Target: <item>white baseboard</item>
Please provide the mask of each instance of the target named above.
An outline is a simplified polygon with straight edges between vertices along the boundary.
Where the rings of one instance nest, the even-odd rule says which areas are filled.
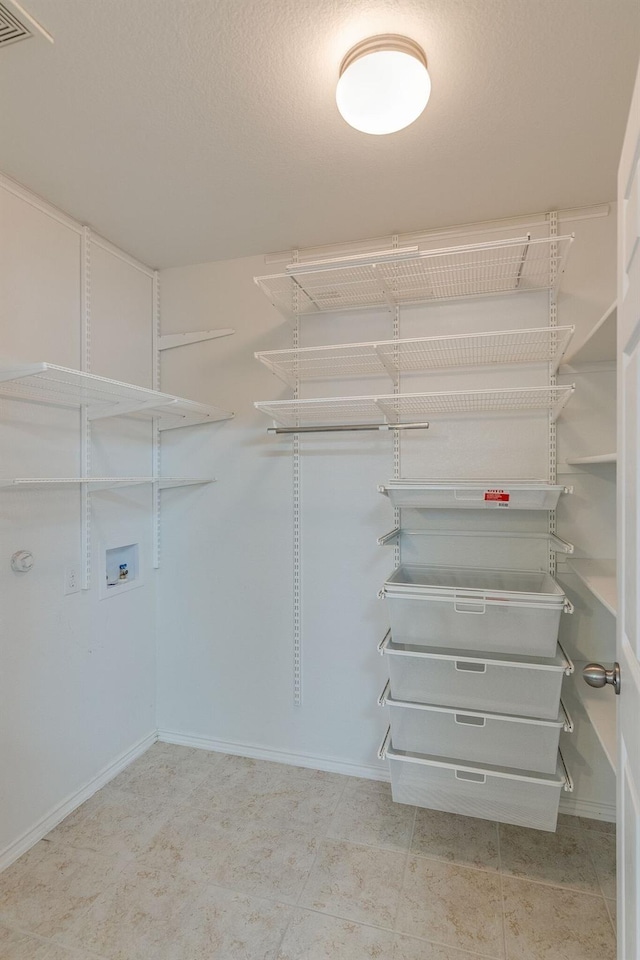
[[[79,790],[70,795],[61,803],[55,807],[20,837],[0,852],[0,873],[25,853],[79,806],[83,803],[150,747],[158,738],[155,730],[137,742],[104,768]]]
[[[368,779],[389,782],[389,771],[382,766],[361,765],[337,759],[305,754],[296,754],[253,745],[249,745],[233,741],[224,741],[211,738],[174,732],[166,730],[159,730],[158,739],[162,742],[259,759],[343,774]],[[560,812],[565,814],[610,822],[615,822],[616,818],[615,804],[605,804],[573,797],[567,797],[560,800]]]
[[[577,816],[614,823],[616,822],[616,807],[614,803],[601,803],[589,800],[582,800],[578,797],[566,796],[568,797],[561,797],[559,809],[560,813]]]
[[[0,873],[25,853],[79,806],[110,781],[158,740],[174,744],[331,772],[368,779],[388,782],[390,778],[385,766],[362,765],[339,759],[307,754],[299,754],[248,744],[174,732],[160,729],[145,736],[104,768],[79,790],[70,795],[21,836],[0,852]],[[616,813],[615,804],[599,803],[574,797],[563,797],[560,802],[560,813],[615,823]]]
[[[249,745],[231,741],[224,741],[211,738],[174,732],[165,730],[158,730],[158,739],[163,742],[203,749],[235,755],[287,764],[373,780],[390,781],[389,772],[383,765],[377,766],[362,765],[338,759],[306,754],[296,754],[254,745]]]

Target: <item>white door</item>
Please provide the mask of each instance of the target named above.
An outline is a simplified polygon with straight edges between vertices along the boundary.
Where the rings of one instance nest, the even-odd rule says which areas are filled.
[[[638,73],[620,164],[618,182],[618,323],[619,414],[618,459],[618,584],[617,655],[621,672],[621,691],[618,716],[618,775],[617,779],[618,861],[618,960],[640,960],[640,586],[638,582],[640,571],[640,498],[638,485],[640,481],[640,105],[640,72]]]

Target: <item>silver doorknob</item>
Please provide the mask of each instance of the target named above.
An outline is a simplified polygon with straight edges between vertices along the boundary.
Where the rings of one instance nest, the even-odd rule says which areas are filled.
[[[593,687],[598,688],[611,684],[614,688],[615,693],[619,695],[621,686],[620,669],[619,663],[615,662],[611,670],[607,670],[603,665],[596,663],[590,663],[585,666],[583,670],[583,678],[587,684]]]

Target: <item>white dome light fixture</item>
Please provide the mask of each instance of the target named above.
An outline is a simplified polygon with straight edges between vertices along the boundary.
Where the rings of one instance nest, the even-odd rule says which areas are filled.
[[[336,94],[336,101],[340,113],[347,123],[361,132],[376,135],[390,134],[408,126],[418,118],[426,107],[431,91],[431,85],[425,53],[416,42],[403,36],[388,34],[363,40],[351,49],[342,60]]]

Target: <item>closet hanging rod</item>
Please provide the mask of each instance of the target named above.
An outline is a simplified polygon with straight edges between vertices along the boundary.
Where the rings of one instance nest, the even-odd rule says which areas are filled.
[[[267,429],[267,433],[272,435],[329,432],[366,431],[387,431],[411,429],[428,429],[430,425],[429,422],[417,422],[415,423],[393,424],[384,423],[374,424],[349,424],[288,427],[273,427]]]

